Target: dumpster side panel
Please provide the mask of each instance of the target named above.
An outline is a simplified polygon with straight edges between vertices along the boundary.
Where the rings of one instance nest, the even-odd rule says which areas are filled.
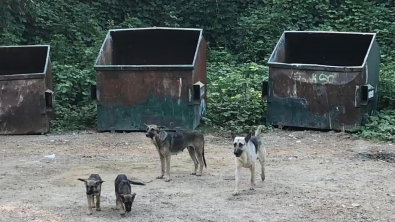
[[[377,111],[378,101],[378,86],[379,80],[380,58],[380,49],[378,43],[374,40],[369,52],[366,64],[366,73],[365,71],[366,84],[369,84],[375,88],[373,97],[364,111],[364,113],[366,113],[369,115],[373,115],[373,111]]]
[[[49,121],[46,114],[45,91],[45,79],[28,79],[25,80],[0,81],[0,134],[39,134],[48,132],[49,128]]]
[[[282,62],[287,60],[286,55],[287,57],[286,51],[287,47],[285,39],[285,34],[283,33],[280,38],[276,45],[274,50],[272,53],[272,54],[269,59],[270,62]]]
[[[200,81],[206,85],[207,83],[207,73],[206,66],[207,68],[206,55],[206,43],[203,37],[202,38],[198,49],[196,61],[193,72],[193,83],[195,83],[198,81]]]
[[[45,90],[48,90],[53,91],[53,77],[52,68],[52,64],[50,60],[50,58],[48,58],[48,62],[47,69],[45,75]],[[55,113],[52,107],[51,108],[47,110],[47,117],[51,120],[55,119]],[[53,103],[55,95],[53,94],[52,101]]]
[[[53,90],[53,84],[52,80],[53,80],[52,68],[52,64],[49,58],[48,57],[48,62],[47,69],[45,75],[45,81],[46,89]]]
[[[270,68],[270,74],[269,79],[272,83],[272,88],[270,90],[268,101],[268,123],[275,125],[325,129],[348,129],[360,124],[361,120],[360,109],[355,107],[355,86],[361,84],[362,80],[360,72],[334,72],[298,69],[274,68]]]
[[[139,71],[116,70],[112,71],[97,71],[98,130],[146,130],[144,123],[162,125],[170,128],[179,127],[192,128],[193,120],[193,107],[189,103],[189,90],[192,80],[192,75],[191,71]]]
[[[114,63],[113,58],[113,43],[112,38],[110,34],[107,34],[107,35],[102,47],[102,50],[100,50],[98,58],[97,65],[111,65]]]
[[[193,128],[196,128],[200,123],[200,121],[205,112],[207,108],[206,104],[207,98],[207,76],[206,49],[206,43],[203,37],[202,38],[198,49],[197,56],[193,72],[193,80],[192,82],[193,84],[199,81],[203,83],[205,86],[205,94],[201,101],[192,101],[195,102],[194,107],[194,119]]]

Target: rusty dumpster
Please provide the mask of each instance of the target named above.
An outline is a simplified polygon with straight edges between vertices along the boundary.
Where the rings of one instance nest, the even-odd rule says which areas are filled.
[[[92,85],[92,99],[96,100],[97,106],[97,128],[101,131],[142,131],[146,129],[145,123],[161,125],[171,130],[176,128],[193,129],[199,125],[205,112],[206,82],[206,44],[202,34],[202,29],[170,28],[153,27],[151,28],[138,28],[109,30],[101,48],[94,66],[96,74],[96,85]]]
[[[0,47],[0,134],[6,135],[10,134],[43,134],[48,132],[50,127],[49,123],[53,115],[52,102],[53,102],[51,61],[49,56],[50,50],[50,46],[46,45],[29,45],[25,46],[4,46]]]
[[[380,50],[374,33],[327,32],[319,31],[285,31],[279,40],[268,62],[269,70],[269,80],[263,83],[262,96],[267,102],[267,123],[273,125],[321,129],[348,130],[364,124],[368,116],[373,114],[377,107],[377,88],[379,76]]]

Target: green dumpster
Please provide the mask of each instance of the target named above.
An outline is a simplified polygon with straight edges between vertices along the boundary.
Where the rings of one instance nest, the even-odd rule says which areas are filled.
[[[374,33],[327,32],[319,31],[285,31],[279,40],[268,62],[269,70],[269,80],[263,83],[262,95],[267,104],[267,123],[272,125],[323,129],[348,130],[364,124],[368,116],[373,114],[377,107],[377,88],[379,76],[380,50]]]
[[[98,113],[97,128],[101,131],[142,131],[146,129],[145,123],[150,124],[162,125],[169,129],[193,129],[197,127],[205,113],[206,79],[206,44],[201,29],[167,28],[154,27],[152,28],[122,29],[109,30],[94,66],[96,73],[97,84],[92,87],[92,97],[96,100]]]

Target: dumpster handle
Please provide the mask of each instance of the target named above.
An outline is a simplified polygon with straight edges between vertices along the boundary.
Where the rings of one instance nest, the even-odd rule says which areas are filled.
[[[267,102],[268,98],[269,90],[268,84],[269,86],[268,81],[263,81],[262,84],[262,100],[265,102]]]
[[[91,87],[91,100],[97,100],[97,93],[96,95],[97,90],[97,86],[92,84]]]
[[[360,88],[360,104],[363,105],[367,105],[369,101],[373,99],[374,97],[375,92],[375,88],[372,86],[368,84],[369,85],[361,85]]]
[[[52,111],[53,109],[53,91],[51,90],[46,90],[45,93],[45,99],[46,111]]]

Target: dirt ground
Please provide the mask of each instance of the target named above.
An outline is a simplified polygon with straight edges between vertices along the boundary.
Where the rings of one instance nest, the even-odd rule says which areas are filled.
[[[231,196],[234,189],[234,159],[231,139],[206,134],[205,153],[207,164],[202,177],[190,175],[193,166],[187,151],[171,158],[172,181],[167,183],[163,180],[155,179],[159,171],[159,158],[154,147],[143,133],[107,133],[85,132],[61,135],[25,136],[0,136],[0,221],[161,221],[331,221],[395,221],[395,179],[394,175],[395,165],[389,161],[368,158],[362,152],[384,153],[393,151],[395,146],[388,143],[376,143],[360,140],[352,140],[347,134],[304,131],[275,131],[263,134],[264,143],[268,152],[266,180],[262,182],[257,170],[256,190],[249,191],[249,169],[243,169],[240,196]],[[122,218],[115,209],[114,179],[118,173],[124,173],[134,179],[146,182],[146,186],[132,186],[132,190],[138,194],[131,213]],[[86,215],[86,201],[84,184],[76,178],[86,178],[92,173],[99,173],[104,181],[102,188],[102,211],[94,211],[92,216]],[[55,153],[55,158],[44,157]],[[387,159],[395,159],[391,156]]]

